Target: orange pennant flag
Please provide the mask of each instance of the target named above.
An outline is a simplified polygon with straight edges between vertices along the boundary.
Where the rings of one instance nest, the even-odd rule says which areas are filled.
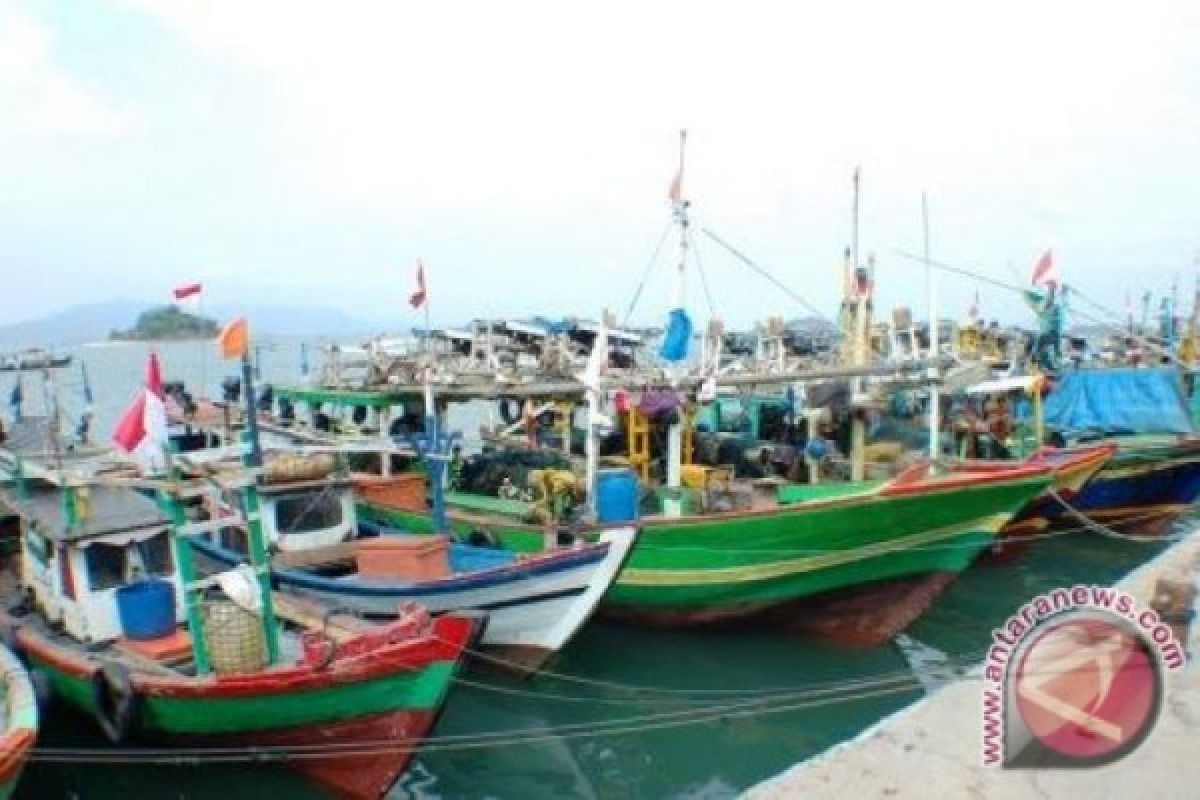
[[[219,333],[216,340],[223,357],[227,359],[239,358],[247,355],[249,346],[248,325],[246,317],[240,317],[224,325]]]

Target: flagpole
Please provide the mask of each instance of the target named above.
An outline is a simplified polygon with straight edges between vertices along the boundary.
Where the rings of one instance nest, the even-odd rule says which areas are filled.
[[[209,347],[209,340],[203,338],[200,342],[201,352],[201,372],[200,376],[199,397],[208,397],[207,372],[207,355]],[[204,320],[203,307],[203,298],[204,296],[203,287],[202,285],[197,297],[197,315]]]

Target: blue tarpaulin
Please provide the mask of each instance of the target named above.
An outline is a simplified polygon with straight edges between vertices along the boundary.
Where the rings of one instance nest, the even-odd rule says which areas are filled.
[[[665,360],[671,362],[678,362],[687,358],[690,343],[692,336],[692,323],[686,312],[681,307],[670,311],[666,330],[660,350],[660,356]]]
[[[1174,368],[1083,370],[1064,372],[1058,385],[1046,398],[1044,409],[1046,426],[1072,436],[1085,434],[1190,433],[1194,431],[1179,372]]]

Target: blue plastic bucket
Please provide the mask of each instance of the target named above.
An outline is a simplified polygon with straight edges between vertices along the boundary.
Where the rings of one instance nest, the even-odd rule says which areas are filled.
[[[171,583],[159,580],[147,580],[118,588],[116,592],[118,615],[123,634],[131,640],[151,640],[169,635],[175,629],[175,593]]]
[[[639,519],[638,507],[639,489],[636,473],[627,469],[607,469],[598,471],[596,481],[596,509],[598,520],[602,523],[630,522]]]

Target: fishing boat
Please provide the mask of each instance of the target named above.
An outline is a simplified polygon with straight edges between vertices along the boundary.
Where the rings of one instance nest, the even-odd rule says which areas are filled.
[[[191,535],[178,494],[205,492],[204,487],[177,482],[140,483],[141,491],[110,483],[52,485],[18,479],[0,491],[0,506],[20,519],[20,573],[3,575],[6,601],[0,624],[32,670],[45,678],[53,692],[91,717],[113,742],[163,742],[182,748],[251,747],[349,798],[381,798],[401,774],[435,719],[464,654],[480,631],[480,620],[458,616],[431,617],[412,606],[391,624],[350,629],[336,636],[320,624],[323,614],[315,612],[316,624],[285,626],[279,622],[267,585],[245,576],[198,581],[186,539]],[[145,494],[149,487],[158,492],[161,506]],[[338,750],[329,743],[358,746]]]
[[[488,624],[481,643],[492,663],[531,673],[564,647],[585,624],[625,563],[638,534],[635,526],[614,527],[599,533],[593,541],[551,534],[551,545],[538,554],[521,554],[499,547],[475,531],[465,531],[461,541],[444,535],[435,539],[356,518],[354,479],[334,471],[334,459],[281,455],[277,463],[317,463],[316,471],[303,472],[306,480],[268,479],[257,489],[265,540],[273,555],[273,582],[280,590],[326,601],[376,619],[393,617],[401,603],[416,603],[436,614],[459,611],[487,612]],[[247,547],[243,531],[223,527],[193,541],[194,549],[223,569],[247,560]],[[218,519],[229,511],[218,507],[211,515]],[[272,459],[267,459],[267,474],[272,475]],[[387,479],[375,478],[375,486]]]
[[[961,416],[951,424],[959,443],[960,455],[983,452],[993,455],[1007,454],[1007,459],[966,458],[948,459],[948,469],[981,472],[1010,469],[1013,463],[1047,466],[1053,478],[1052,484],[1003,527],[992,551],[997,554],[1016,555],[1023,549],[1019,542],[1041,534],[1071,512],[1085,488],[1116,454],[1119,445],[1111,442],[1077,445],[1070,447],[1053,447],[1042,444],[1046,439],[1042,394],[1043,379],[1038,376],[1015,376],[987,381],[969,386],[964,393],[967,404],[987,398],[989,402],[1004,399],[1002,408],[1020,405],[1028,412],[1011,424],[1006,413],[999,432],[989,429],[984,413],[975,413],[970,419],[982,420],[977,427]],[[988,440],[985,445],[971,440],[975,436]]]
[[[41,348],[30,348],[19,352],[0,354],[0,372],[36,371],[62,368],[68,366],[72,360],[72,356],[68,354],[57,355],[48,350]]]
[[[1059,527],[1095,523],[1102,529],[1132,535],[1159,536],[1200,497],[1200,436],[1196,433],[1178,369],[1171,368],[1082,369],[1065,372],[1045,401],[1045,425],[1065,442],[1114,444],[1117,452],[1078,493],[1072,503],[1055,518],[1054,524]]]
[[[3,716],[0,720],[0,800],[6,800],[13,795],[24,766],[33,748],[38,731],[39,717],[35,694],[27,670],[15,654],[6,647],[0,645],[0,690],[3,700],[0,710]]]
[[[693,625],[748,616],[796,599],[885,580],[942,572],[957,574],[991,543],[1003,526],[1051,483],[1049,467],[1034,464],[993,471],[930,476],[927,464],[918,464],[890,481],[782,487],[773,503],[768,498],[750,510],[640,519],[641,536],[604,602],[603,610],[615,616],[666,625]],[[533,553],[541,548],[541,531],[515,520],[451,510],[447,518],[456,530],[487,529],[512,549]],[[430,530],[429,515],[363,503],[364,515],[413,531]]]

